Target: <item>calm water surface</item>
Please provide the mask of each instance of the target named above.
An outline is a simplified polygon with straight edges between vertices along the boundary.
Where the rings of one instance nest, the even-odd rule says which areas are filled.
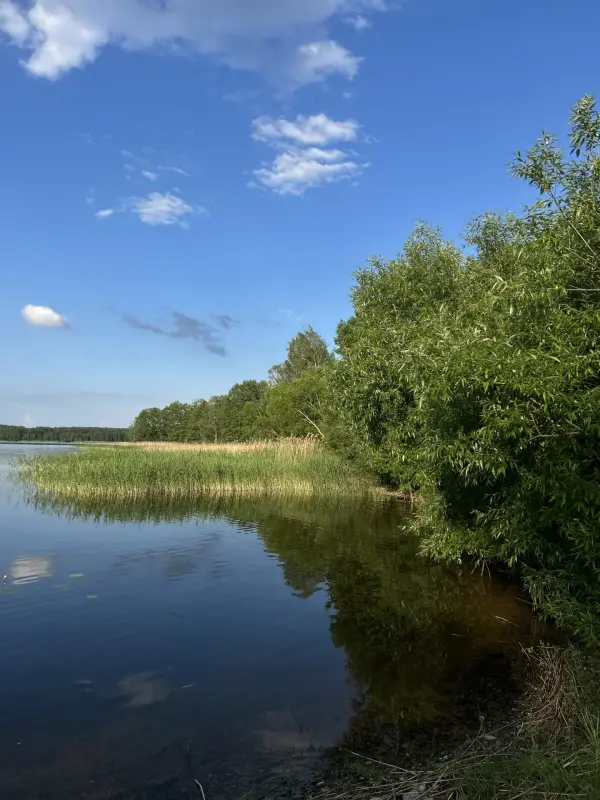
[[[405,510],[394,503],[372,507],[314,502],[217,501],[176,504],[61,506],[31,496],[9,479],[9,459],[33,448],[0,447],[0,571],[6,575],[0,596],[0,794],[1,800],[39,798],[192,798],[196,776],[212,798],[239,796],[271,776],[305,769],[324,748],[343,743],[366,748],[374,732],[393,728],[399,745],[415,726],[435,724],[457,713],[470,682],[487,662],[505,661],[535,634],[536,623],[516,586],[498,578],[457,572],[417,559],[415,542],[402,533]]]

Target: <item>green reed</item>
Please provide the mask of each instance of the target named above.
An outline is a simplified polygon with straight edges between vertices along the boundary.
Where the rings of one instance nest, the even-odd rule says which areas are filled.
[[[176,497],[195,496],[205,494],[253,494],[268,493],[288,495],[375,493],[372,483],[336,454],[315,443],[305,447],[295,442],[273,442],[251,449],[221,447],[209,449],[165,449],[137,447],[115,447],[87,448],[73,452],[20,458],[17,464],[18,473],[23,480],[39,489],[65,497],[115,497],[130,498],[152,494]]]

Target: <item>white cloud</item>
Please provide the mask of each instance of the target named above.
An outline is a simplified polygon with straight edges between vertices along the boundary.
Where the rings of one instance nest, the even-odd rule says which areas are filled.
[[[107,218],[115,214],[115,210],[111,208],[105,208],[107,209],[102,209],[96,212],[95,216],[100,219]]]
[[[370,27],[372,23],[367,18],[360,14],[350,17],[346,20],[358,33]]]
[[[147,179],[152,181],[156,181],[158,176],[155,172],[148,170],[143,170],[141,174]]]
[[[314,148],[308,149],[299,148],[278,154],[270,166],[264,166],[254,171],[255,178],[264,186],[282,195],[302,195],[306,189],[335,182],[358,174],[365,167],[347,157],[344,152],[337,150],[326,151]]]
[[[164,194],[154,192],[143,198],[131,198],[126,204],[129,210],[137,215],[143,223],[153,226],[163,225],[167,226],[176,224],[186,228],[187,224],[187,217],[204,212],[201,207],[194,207],[181,198],[168,192]]]
[[[8,0],[0,0],[0,29],[21,46],[26,42],[30,34],[30,24],[21,12],[18,7]]]
[[[190,173],[182,168],[175,166],[168,166],[162,165],[158,168],[163,171],[171,171],[182,176],[186,177],[190,177]]]
[[[283,118],[274,119],[265,116],[254,119],[252,127],[252,136],[255,140],[264,142],[278,151],[272,162],[264,164],[253,172],[255,180],[261,185],[281,195],[301,195],[308,189],[357,176],[368,165],[359,163],[352,152],[329,146],[335,142],[351,142],[358,138],[360,127],[355,120],[337,121],[322,114],[309,117],[299,115],[294,121]]]
[[[332,40],[327,40],[304,44],[298,47],[297,54],[292,72],[294,82],[299,85],[304,85],[321,81],[330,75],[338,73],[351,80],[357,75],[362,58],[355,56],[343,46]]]
[[[267,116],[262,116],[255,119],[252,124],[252,137],[256,140],[266,142],[280,140],[288,140],[301,145],[326,145],[334,141],[343,141],[347,142],[356,140],[360,127],[355,120],[336,121],[322,113],[308,117],[299,114],[294,121],[283,118],[274,119]]]
[[[22,309],[22,315],[25,321],[33,325],[44,327],[59,328],[63,328],[68,326],[68,321],[66,317],[56,312],[49,307],[43,306],[37,306],[29,304]]]
[[[259,71],[280,82],[298,85],[322,80],[333,72],[351,78],[357,73],[360,59],[327,36],[328,25],[338,19],[349,19],[385,9],[385,0],[200,0],[34,0],[0,0],[0,29],[28,53],[25,67],[35,75],[55,79],[72,69],[83,67],[96,59],[109,43],[130,50],[150,49],[157,45],[171,45],[174,51],[184,48],[212,57],[234,68]]]

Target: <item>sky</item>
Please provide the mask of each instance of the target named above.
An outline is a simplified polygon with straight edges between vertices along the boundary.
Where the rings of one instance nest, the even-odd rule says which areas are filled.
[[[337,323],[349,315],[353,271],[375,254],[391,258],[398,253],[417,220],[426,220],[457,241],[470,216],[492,210],[517,212],[532,198],[528,187],[510,178],[507,165],[515,150],[529,147],[543,128],[565,137],[570,107],[584,94],[600,91],[598,48],[600,5],[596,0],[451,0],[0,0],[0,424],[128,426],[141,408],[221,394],[241,379],[264,379],[270,366],[283,360],[288,339],[310,324],[333,344]]]

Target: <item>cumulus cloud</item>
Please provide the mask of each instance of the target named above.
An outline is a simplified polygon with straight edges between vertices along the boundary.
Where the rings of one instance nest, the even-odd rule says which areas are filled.
[[[188,339],[198,342],[204,349],[223,358],[227,353],[221,339],[221,333],[215,326],[196,318],[190,317],[178,311],[173,311],[171,315],[173,324],[172,330],[168,330],[158,325],[141,321],[135,316],[131,314],[125,314],[122,318],[123,323],[131,328],[148,332],[174,339]],[[234,320],[227,315],[216,315],[222,328],[230,327]],[[223,324],[223,320],[230,321],[230,324]]]
[[[25,321],[30,324],[42,327],[59,328],[63,328],[68,327],[68,321],[66,317],[58,313],[49,307],[43,306],[37,306],[29,304],[22,309],[22,315]]]
[[[282,195],[302,195],[307,189],[334,182],[356,175],[362,170],[363,166],[347,157],[342,151],[326,151],[314,148],[305,150],[301,149],[288,151],[277,155],[272,164],[255,170],[254,175],[260,184]]]
[[[267,116],[262,116],[255,119],[252,124],[252,136],[255,140],[267,142],[286,140],[303,145],[326,145],[335,141],[342,141],[347,142],[356,140],[360,127],[355,120],[338,121],[334,120],[322,113],[311,116],[298,115],[294,121],[283,118],[274,119]]]
[[[294,120],[262,116],[253,121],[252,136],[255,140],[264,142],[278,151],[271,162],[267,162],[253,172],[255,182],[281,195],[302,195],[307,189],[358,176],[367,165],[355,160],[355,155],[347,150],[331,147],[336,142],[351,142],[359,139],[360,125],[354,120],[336,121],[321,113],[310,117],[300,115]]]
[[[219,0],[33,0],[0,0],[0,29],[17,45],[27,52],[25,68],[34,75],[55,79],[74,68],[81,68],[94,61],[109,43],[130,50],[149,49],[159,45],[172,47],[173,51],[184,49],[212,57],[234,68],[259,71],[297,85],[320,81],[334,72],[352,79],[358,70],[360,60],[327,35],[328,26],[338,19],[355,18],[386,9],[384,0]]]

